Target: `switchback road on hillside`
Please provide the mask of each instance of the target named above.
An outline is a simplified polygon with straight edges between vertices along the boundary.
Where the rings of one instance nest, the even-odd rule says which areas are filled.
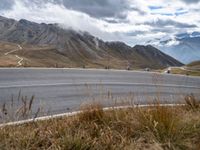
[[[17,46],[18,48],[14,50],[12,50],[3,54],[6,56],[10,54],[23,49],[21,46],[21,45],[18,44]],[[18,59],[17,65],[18,63],[17,67],[23,66],[22,65],[22,61],[25,60],[17,55],[14,56]]]

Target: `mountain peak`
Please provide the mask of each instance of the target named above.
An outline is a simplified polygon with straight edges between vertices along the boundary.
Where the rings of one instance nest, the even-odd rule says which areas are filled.
[[[95,37],[87,32],[80,32],[70,29],[63,29],[60,25],[56,24],[48,24],[42,23],[40,24],[23,19],[19,21],[11,21],[5,19],[5,21],[1,22],[0,31],[0,40],[11,42],[13,43],[37,46],[49,45],[49,47],[55,47],[53,52],[55,56],[59,54],[66,59],[71,61],[79,66],[79,67],[86,64],[93,64],[101,66],[104,65],[108,65],[108,60],[115,63],[109,64],[117,68],[116,64],[118,66],[126,68],[128,63],[131,67],[136,68],[143,68],[147,67],[156,68],[162,68],[166,67],[170,65],[174,66],[181,65],[179,62],[164,54],[150,45],[144,46],[138,45],[133,48],[129,46],[122,42],[105,42]],[[36,54],[32,54],[33,57]],[[59,57],[57,61],[60,61]],[[36,53],[37,51],[32,52]]]

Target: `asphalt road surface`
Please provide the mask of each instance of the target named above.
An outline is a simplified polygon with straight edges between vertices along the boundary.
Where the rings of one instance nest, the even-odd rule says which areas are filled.
[[[32,108],[33,114],[37,112],[39,107],[42,115],[56,114],[66,112],[77,110],[83,105],[86,103],[98,102],[106,106],[115,105],[126,105],[131,103],[140,104],[144,104],[151,103],[154,99],[159,99],[160,103],[178,103],[183,102],[184,96],[193,93],[198,98],[200,98],[200,78],[196,77],[162,74],[146,72],[123,71],[111,70],[64,69],[16,69],[2,68],[0,71],[0,110],[4,109],[5,104],[7,109],[11,109],[16,112],[22,104],[22,97],[28,100],[33,94],[35,97]]]

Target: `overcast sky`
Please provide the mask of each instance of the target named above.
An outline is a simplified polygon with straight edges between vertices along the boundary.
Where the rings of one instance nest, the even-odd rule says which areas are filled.
[[[60,23],[65,28],[71,28],[78,30],[87,31],[96,36],[105,40],[116,40],[123,41],[130,45],[143,44],[147,41],[165,37],[173,37],[175,34],[187,32],[200,31],[200,0],[0,0],[0,15],[18,20],[22,18],[40,23],[42,22],[49,23]]]

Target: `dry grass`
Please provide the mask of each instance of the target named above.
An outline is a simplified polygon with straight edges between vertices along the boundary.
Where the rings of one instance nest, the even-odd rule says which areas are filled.
[[[186,107],[187,109],[195,111],[200,110],[200,101],[197,100],[193,94],[191,94],[185,97]]]
[[[187,75],[196,76],[200,76],[200,71],[198,70],[189,70],[175,69],[173,68],[171,71],[172,74],[178,74]]]
[[[67,68],[98,68],[105,69],[103,68],[121,69],[126,70],[128,66],[127,62],[127,58],[123,57],[120,55],[115,51],[111,51],[101,56],[103,57],[97,58],[95,59],[88,56],[87,58],[87,54],[74,52],[72,53],[63,54],[59,52],[53,46],[43,45],[37,46],[39,45],[31,45],[23,44],[21,45],[23,49],[22,50],[18,50],[8,54],[9,55],[5,55],[5,53],[18,49],[18,45],[13,43],[5,42],[0,42],[0,67],[19,67],[18,63],[16,63],[20,60],[15,56],[17,55],[21,58],[23,58],[22,65],[21,67],[34,67]],[[132,54],[129,59],[130,66],[129,67],[130,70],[137,69],[146,68],[148,67],[154,69],[164,68],[164,66],[157,63],[153,60],[148,60],[148,61],[139,55],[137,54]]]
[[[200,148],[200,110],[198,101],[193,97],[190,96],[190,98],[186,97],[186,106],[163,107],[158,104],[150,107],[141,108],[115,109],[104,111],[100,104],[92,104],[81,108],[83,112],[78,115],[68,118],[63,117],[63,118],[31,123],[17,126],[8,126],[0,129],[0,149],[15,149],[19,150],[40,149],[66,149],[72,150],[109,149],[118,150],[126,149],[124,150],[133,149],[176,149],[192,149],[196,150]]]
[[[200,61],[196,61],[194,62],[193,62],[187,65],[189,67],[196,68],[200,69]]]
[[[13,121],[24,120],[30,118],[31,115],[34,118],[36,118],[40,112],[40,108],[39,107],[36,113],[33,113],[32,108],[33,104],[35,100],[35,96],[33,95],[29,97],[27,96],[22,95],[21,91],[20,90],[16,99],[12,96],[10,101],[6,103],[3,103],[1,107],[0,108],[0,123],[4,122],[4,123]]]

